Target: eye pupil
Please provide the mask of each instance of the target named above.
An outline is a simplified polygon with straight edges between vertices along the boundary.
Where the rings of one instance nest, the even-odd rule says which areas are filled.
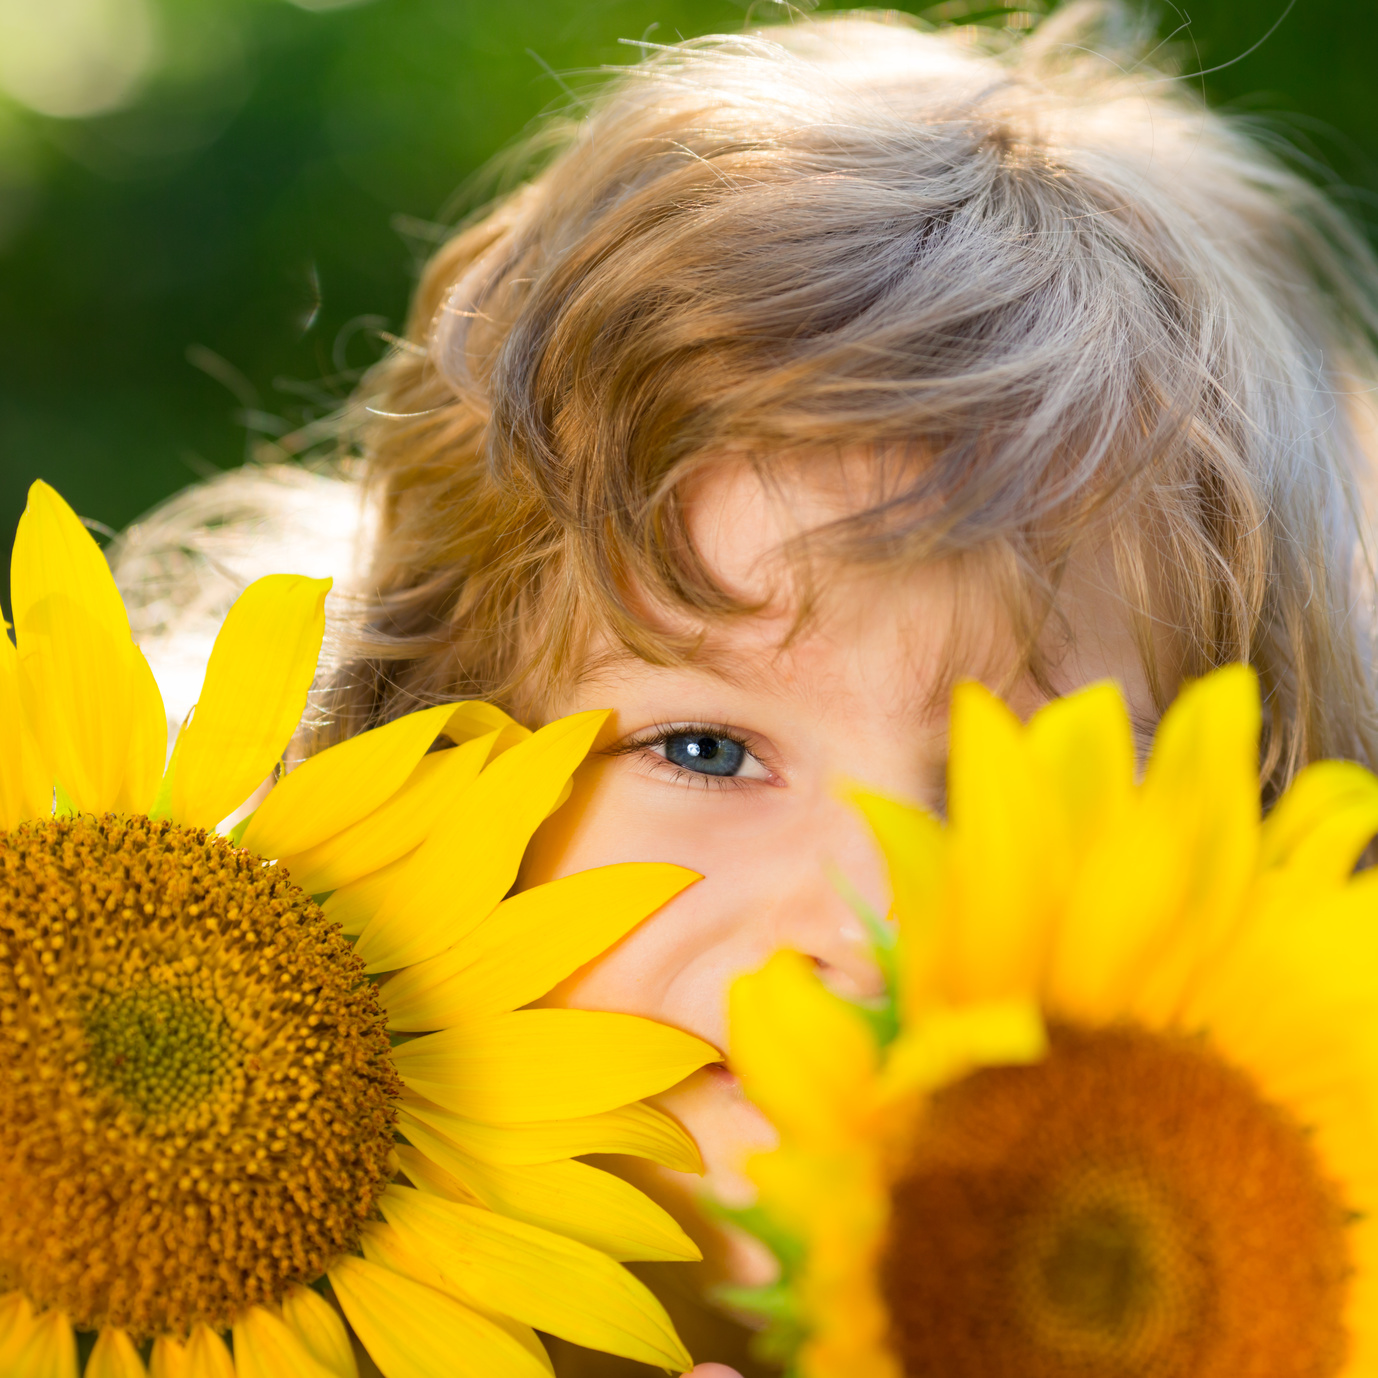
[[[739,772],[746,758],[745,747],[730,738],[706,734],[671,735],[664,739],[664,748],[667,759],[684,769],[697,773],[721,776],[733,776]]]

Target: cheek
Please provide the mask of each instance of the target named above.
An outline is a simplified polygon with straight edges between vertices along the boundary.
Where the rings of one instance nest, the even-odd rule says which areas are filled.
[[[750,929],[750,897],[703,881],[668,904],[610,950],[563,982],[542,1003],[636,1014],[685,1029],[723,1048],[726,1042],[726,994],[734,977],[760,962],[749,955],[755,944]]]
[[[518,883],[519,890],[594,867],[630,862],[669,862],[709,876],[744,882],[767,835],[777,827],[782,813],[765,791],[753,791],[755,799],[671,786],[641,776],[624,761],[597,759],[585,763],[575,774],[570,800],[537,829],[524,859]]]
[[[537,831],[524,861],[518,887],[525,888],[590,868],[629,862],[670,862],[705,877],[640,925],[617,946],[561,984],[544,1002],[640,1014],[687,1028],[717,1043],[723,1039],[724,994],[733,976],[763,960],[771,945],[771,866],[762,865],[762,846],[752,844],[752,833],[761,831],[761,819],[749,817],[754,805],[725,793],[703,794],[644,779],[622,761],[594,760],[579,769],[570,800]]]
[[[859,921],[835,883],[839,872],[880,913],[888,909],[888,888],[875,842],[853,811],[823,792],[770,787],[719,791],[673,786],[641,774],[625,760],[601,760],[580,769],[570,801],[542,827],[529,850],[520,882],[524,888],[587,869],[626,862],[670,862],[703,876],[609,951],[564,982],[542,1002],[638,1014],[685,1029],[725,1047],[727,992],[736,976],[759,968],[774,950],[786,946],[817,960],[843,994],[874,995],[880,982]]]

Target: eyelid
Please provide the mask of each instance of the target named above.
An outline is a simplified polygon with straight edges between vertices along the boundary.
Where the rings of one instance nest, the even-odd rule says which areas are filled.
[[[602,754],[610,756],[631,755],[663,744],[668,738],[699,733],[720,737],[737,743],[765,772],[767,777],[719,776],[684,770],[662,753],[654,753],[664,768],[674,772],[676,777],[685,782],[712,788],[739,788],[759,784],[779,785],[783,783],[778,770],[771,761],[769,748],[761,745],[754,733],[725,724],[692,720],[657,723],[632,733],[603,750]]]

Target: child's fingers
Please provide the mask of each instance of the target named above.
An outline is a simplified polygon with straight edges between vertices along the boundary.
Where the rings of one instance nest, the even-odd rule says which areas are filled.
[[[714,1363],[707,1363],[696,1366],[685,1378],[741,1378],[740,1374],[735,1370],[725,1365]]]

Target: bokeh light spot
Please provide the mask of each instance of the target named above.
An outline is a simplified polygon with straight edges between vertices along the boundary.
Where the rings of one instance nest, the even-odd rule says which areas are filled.
[[[0,0],[0,90],[37,113],[60,118],[79,118],[117,109],[134,97],[157,57],[156,28],[147,0]]]

